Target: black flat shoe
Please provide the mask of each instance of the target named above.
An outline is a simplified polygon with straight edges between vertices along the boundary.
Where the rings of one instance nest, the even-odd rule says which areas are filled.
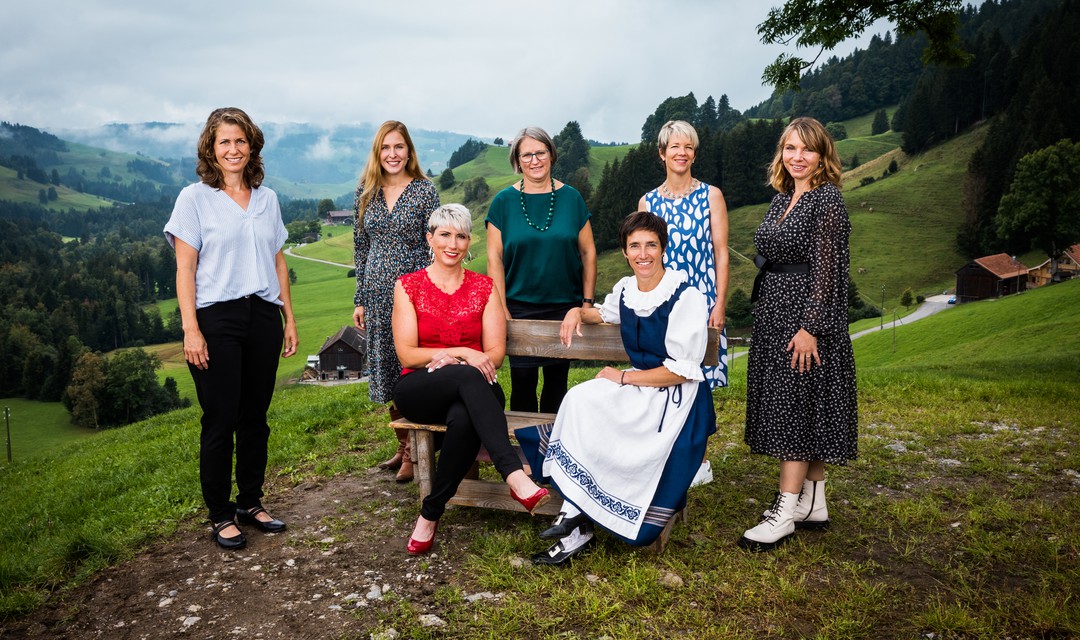
[[[237,508],[236,512],[238,520],[242,523],[254,525],[262,531],[268,533],[278,533],[287,529],[286,524],[280,520],[274,519],[265,522],[258,519],[256,515],[260,513],[267,513],[263,507],[255,507],[250,509]]]
[[[237,550],[246,547],[246,538],[242,532],[233,537],[225,537],[221,535],[221,531],[230,526],[236,525],[236,522],[230,520],[213,524],[213,530],[210,538],[222,548],[226,550]]]
[[[569,536],[560,540],[546,550],[533,555],[530,560],[536,565],[557,566],[566,565],[572,557],[589,547],[595,540],[592,530],[591,524],[585,524],[579,529],[580,533],[575,536]]]
[[[553,522],[551,526],[539,534],[539,537],[543,539],[561,539],[571,534],[576,528],[589,520],[588,516],[583,512],[571,518],[567,518],[565,513],[561,512]]]

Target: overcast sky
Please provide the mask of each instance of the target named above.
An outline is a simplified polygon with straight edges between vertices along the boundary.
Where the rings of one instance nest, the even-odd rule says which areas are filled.
[[[510,0],[451,1],[281,0],[245,1],[5,0],[0,23],[0,119],[50,130],[91,127],[114,122],[203,123],[209,111],[218,106],[241,106],[258,122],[308,122],[326,126],[400,119],[411,127],[508,138],[524,125],[537,124],[554,134],[569,120],[578,120],[587,138],[635,142],[644,120],[664,98],[693,92],[699,101],[727,93],[732,107],[743,111],[769,97],[771,89],[761,85],[761,70],[783,49],[760,44],[756,27],[781,0],[556,0],[525,2]],[[842,56],[867,43],[873,31],[835,51]]]

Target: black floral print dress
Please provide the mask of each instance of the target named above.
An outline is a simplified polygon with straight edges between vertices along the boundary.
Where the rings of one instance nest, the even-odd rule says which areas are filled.
[[[357,285],[354,306],[364,306],[368,340],[369,396],[373,402],[386,403],[392,399],[392,390],[401,372],[394,345],[391,326],[394,284],[401,275],[419,270],[430,264],[429,249],[426,239],[427,222],[430,215],[441,203],[433,183],[425,179],[415,179],[405,187],[391,212],[388,208],[381,187],[369,202],[360,224],[354,223],[354,253]],[[359,204],[363,189],[363,184],[357,188],[354,204],[354,216],[358,215]]]
[[[847,301],[850,223],[840,191],[833,183],[826,183],[802,195],[792,210],[781,220],[793,193],[776,194],[764,219],[754,235],[757,252],[775,263],[809,263],[809,273],[766,273],[754,311],[747,379],[747,407],[745,441],[753,452],[772,456],[781,460],[812,461],[840,464],[857,457],[857,411],[855,366],[851,343],[847,330]],[[791,368],[791,354],[785,348],[800,327],[815,336],[822,364],[803,374]]]

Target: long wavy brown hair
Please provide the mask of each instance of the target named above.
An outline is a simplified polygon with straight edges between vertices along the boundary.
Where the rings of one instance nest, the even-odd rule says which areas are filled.
[[[380,160],[380,150],[386,136],[392,131],[396,131],[402,135],[406,144],[409,156],[405,168],[405,173],[414,179],[426,179],[418,161],[414,144],[404,123],[391,120],[383,123],[376,132],[368,158],[359,181],[355,206],[355,214],[357,229],[362,221],[364,212],[374,195],[384,184],[384,173]]]
[[[243,177],[246,186],[253,188],[261,187],[264,177],[264,168],[260,152],[264,145],[264,136],[261,130],[242,109],[232,107],[214,109],[208,118],[199,140],[197,150],[198,158],[196,171],[202,181],[213,188],[220,189],[224,187],[223,172],[216,159],[215,148],[217,130],[224,124],[231,124],[240,127],[249,143],[249,158],[244,170]]]
[[[769,170],[769,184],[779,192],[784,193],[795,190],[794,180],[785,167],[783,161],[783,150],[790,133],[796,133],[809,150],[821,155],[821,163],[811,174],[809,180],[810,190],[815,188],[826,182],[830,182],[840,187],[842,179],[842,165],[832,137],[818,120],[808,117],[800,117],[792,120],[787,126],[778,140],[776,151]]]

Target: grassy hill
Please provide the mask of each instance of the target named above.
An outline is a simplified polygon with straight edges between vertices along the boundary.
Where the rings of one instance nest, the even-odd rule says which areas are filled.
[[[112,186],[129,185],[136,181],[152,184],[156,187],[166,187],[168,192],[189,181],[180,167],[171,165],[164,161],[136,154],[112,151],[73,142],[65,141],[66,150],[49,150],[46,154],[48,161],[39,161],[39,165],[47,174],[54,170],[59,174],[61,185],[55,187],[59,198],[44,205],[53,210],[83,210],[111,205],[115,200],[77,191],[78,181],[104,183]],[[15,170],[0,166],[0,200],[38,203],[38,189],[50,187],[28,180],[18,180]]]
[[[39,204],[39,191],[43,189],[47,190],[51,185],[44,185],[28,179],[19,180],[16,171],[7,167],[0,166],[0,199],[21,203]],[[57,200],[50,201],[43,206],[56,211],[75,209],[84,210],[112,205],[112,201],[96,196],[78,192],[62,185],[54,187],[58,196]]]
[[[672,545],[661,555],[631,550],[603,535],[595,549],[564,570],[548,571],[510,562],[545,546],[536,535],[548,523],[516,514],[456,509],[446,513],[455,535],[472,537],[469,556],[440,558],[457,566],[455,581],[443,591],[443,600],[457,602],[467,593],[490,591],[501,596],[489,601],[441,610],[447,637],[542,635],[554,628],[573,628],[584,637],[654,638],[664,629],[682,629],[694,637],[1037,637],[1076,637],[1080,632],[1076,576],[1080,574],[1080,505],[1076,493],[1080,404],[1080,318],[1073,311],[1080,303],[1080,282],[1070,282],[999,300],[967,304],[896,331],[871,335],[856,341],[861,425],[860,459],[830,471],[831,533],[798,533],[796,541],[772,554],[741,553],[733,544],[775,486],[775,461],[749,454],[741,440],[746,368],[735,367],[731,388],[715,392],[719,431],[710,441],[709,456],[718,480],[690,492],[690,522],[676,527]],[[0,610],[0,620],[35,608],[52,591],[87,581],[92,575],[192,523],[201,511],[197,475],[198,410],[192,407],[106,433],[0,470]],[[271,408],[271,467],[278,482],[291,486],[343,474],[361,477],[391,446],[384,413],[354,387],[280,389]],[[408,604],[393,599],[374,603],[383,622],[418,638],[425,633]],[[312,514],[331,532],[375,508],[359,504],[335,513]],[[683,589],[659,585],[667,571],[686,581]],[[594,369],[574,369],[573,383],[590,378]],[[398,518],[403,533],[414,513],[407,508]]]

